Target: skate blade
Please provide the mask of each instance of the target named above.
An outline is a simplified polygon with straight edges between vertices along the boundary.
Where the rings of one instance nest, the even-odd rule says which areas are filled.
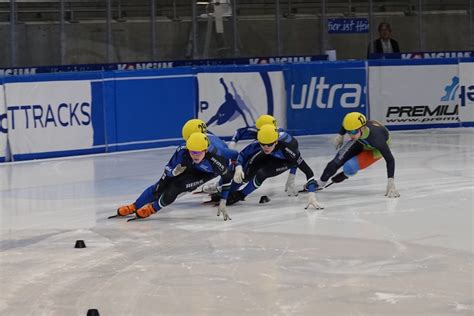
[[[336,182],[331,182],[324,187],[325,188],[327,188],[335,183]],[[323,189],[323,188],[322,187],[322,189]]]
[[[210,201],[205,201],[200,204],[202,205],[206,205],[217,206],[221,203],[220,202]]]
[[[117,213],[116,215],[108,216],[107,219],[122,218],[127,218],[131,216],[132,215],[134,214],[130,214],[125,216],[119,216]]]
[[[330,182],[330,183],[323,187],[316,188],[316,191],[321,191],[326,188],[327,188],[332,185],[334,184],[334,182]],[[301,189],[303,190],[299,190],[298,193],[307,193],[309,192],[305,189]]]

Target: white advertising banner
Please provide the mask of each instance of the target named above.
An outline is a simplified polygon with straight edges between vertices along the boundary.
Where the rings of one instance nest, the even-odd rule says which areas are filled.
[[[0,84],[0,162],[4,162],[6,160],[7,148],[8,124],[7,113],[4,100],[5,102],[4,86]]]
[[[24,154],[65,151],[92,148],[93,142],[91,81],[54,81],[52,82],[31,82],[9,83],[5,84],[6,103],[8,118],[8,130],[11,152],[12,156]]]
[[[458,93],[460,101],[459,113],[462,122],[474,122],[474,62],[466,63],[461,62],[459,65],[459,76],[460,80],[459,87],[459,93]]]
[[[459,110],[459,94],[457,93],[459,85],[458,64],[438,64],[433,65],[373,66],[369,67],[370,118],[375,119],[386,125],[420,125],[460,123]]]
[[[271,72],[225,73],[198,73],[199,98],[198,117],[208,124],[208,129],[213,133],[219,136],[232,136],[238,128],[255,125],[256,119],[263,114],[268,114],[272,115],[276,118],[278,126],[284,128],[286,127],[286,111],[285,100],[286,96],[283,73],[280,70]]]

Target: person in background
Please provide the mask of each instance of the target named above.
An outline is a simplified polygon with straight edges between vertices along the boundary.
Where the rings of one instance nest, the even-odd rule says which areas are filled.
[[[389,23],[383,22],[378,25],[379,38],[373,42],[373,47],[369,46],[367,54],[367,59],[371,53],[380,54],[395,53],[399,53],[400,51],[399,45],[397,41],[391,38],[391,28]]]

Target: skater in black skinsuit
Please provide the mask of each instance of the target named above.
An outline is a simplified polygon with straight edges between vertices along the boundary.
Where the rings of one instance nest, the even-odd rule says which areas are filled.
[[[390,140],[390,133],[382,124],[374,120],[367,121],[363,114],[356,112],[351,112],[345,116],[341,129],[335,140],[336,148],[340,148],[334,159],[330,161],[327,165],[318,181],[318,188],[323,188],[331,177],[333,183],[341,182],[356,174],[360,170],[365,169],[383,157],[386,161],[388,182],[385,195],[390,198],[398,198],[400,195],[396,188],[394,183],[395,161],[389,146]],[[351,139],[343,145],[344,141],[344,136],[347,132]],[[332,177],[341,166],[343,171]]]

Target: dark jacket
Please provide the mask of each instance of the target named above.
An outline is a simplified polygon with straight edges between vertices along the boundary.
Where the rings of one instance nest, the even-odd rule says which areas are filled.
[[[382,41],[380,38],[374,41],[374,48],[373,46],[374,51],[372,53],[379,54],[383,54],[383,50]],[[393,39],[390,38],[391,45],[394,53],[399,53],[400,51],[399,45],[397,41]],[[369,44],[367,55],[367,59],[371,53],[370,48],[370,45]]]

